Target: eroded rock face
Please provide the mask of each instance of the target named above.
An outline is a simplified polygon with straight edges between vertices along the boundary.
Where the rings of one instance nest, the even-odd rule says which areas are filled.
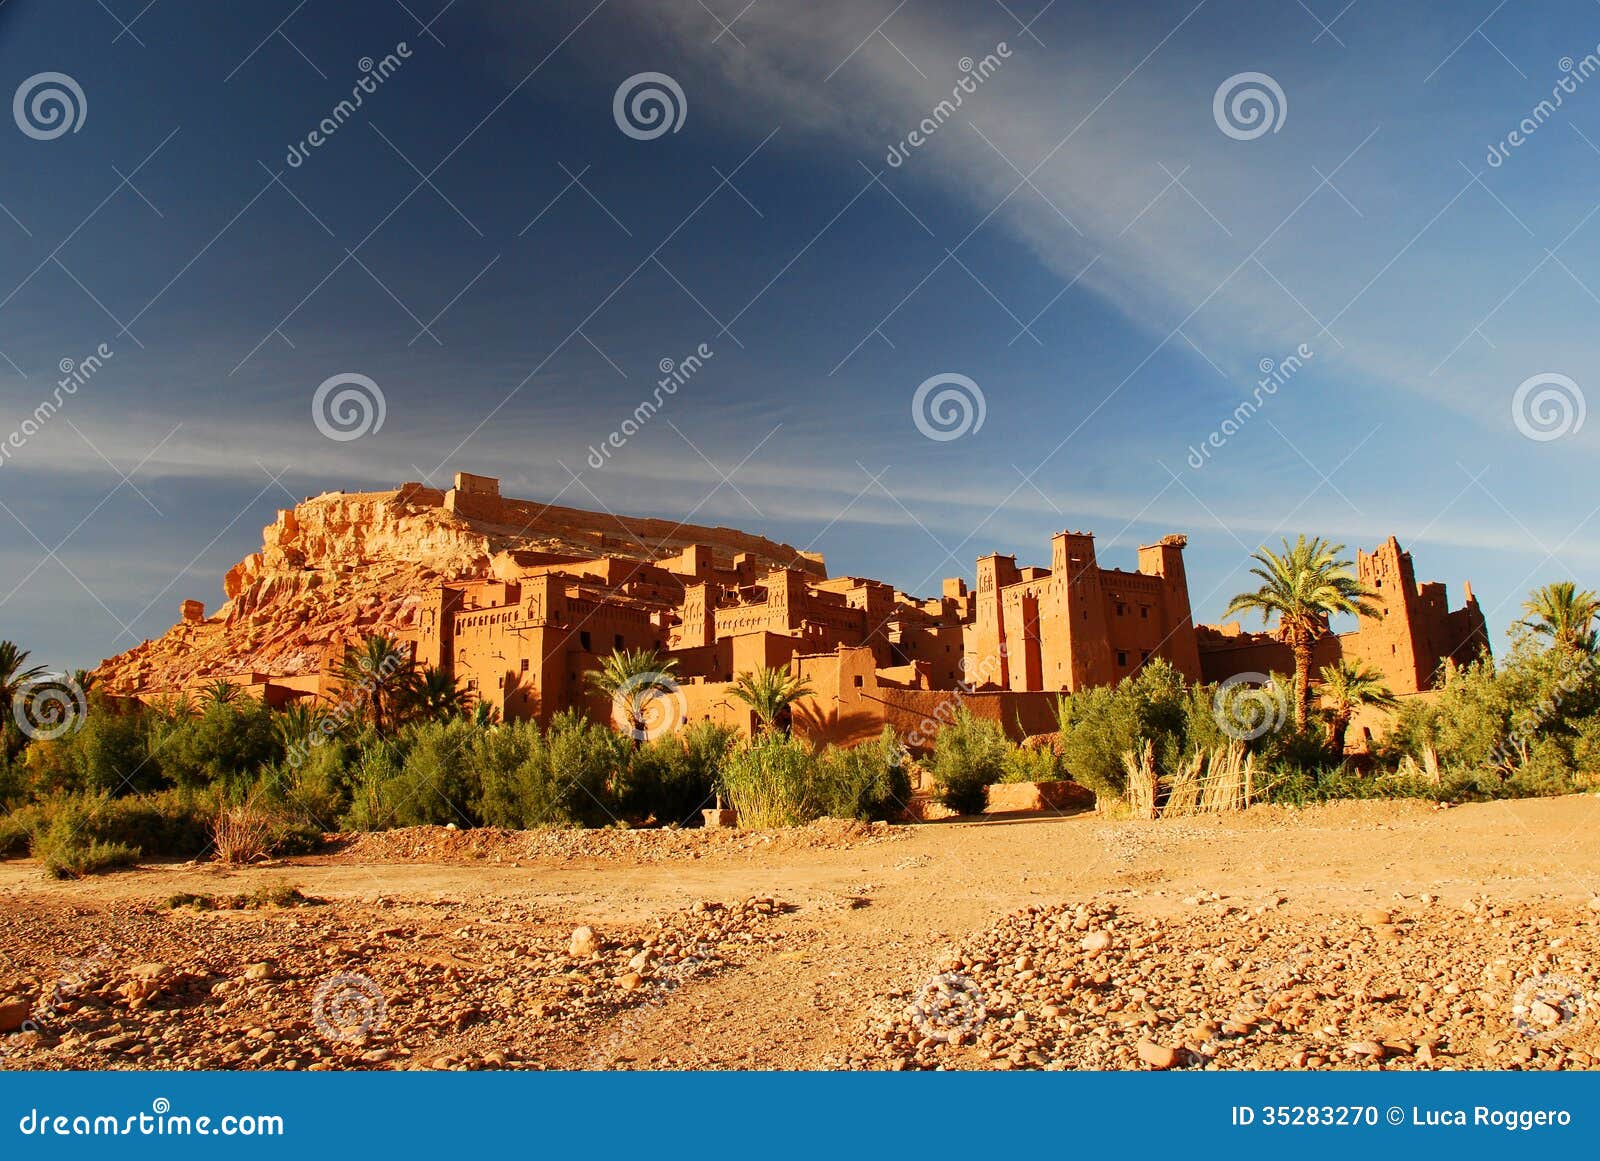
[[[262,546],[226,572],[223,585],[226,602],[208,617],[187,616],[164,635],[102,662],[97,672],[104,689],[121,694],[174,690],[201,678],[221,676],[247,683],[252,673],[278,677],[309,676],[326,670],[348,642],[369,634],[403,635],[415,625],[422,600],[442,582],[515,574],[517,553],[557,553],[581,558],[604,554],[643,559],[646,536],[636,536],[632,547],[616,535],[618,521],[609,515],[483,496],[471,505],[450,502],[456,494],[407,483],[394,491],[322,494],[281,512],[263,531]],[[795,549],[729,530],[623,518],[646,534],[658,523],[671,530],[658,552],[666,555],[694,542],[715,543],[721,551],[747,550],[778,563],[795,557]]]

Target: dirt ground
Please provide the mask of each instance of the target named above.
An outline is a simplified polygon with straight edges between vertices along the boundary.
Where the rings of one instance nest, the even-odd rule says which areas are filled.
[[[334,852],[230,872],[206,864],[155,865],[79,882],[48,883],[31,860],[0,862],[0,1029],[27,1011],[29,1024],[0,1040],[0,1068],[243,1068],[1394,1067],[1595,1067],[1600,1061],[1595,967],[1600,951],[1600,796],[1438,807],[1414,802],[1358,802],[1158,823],[1024,814],[892,828],[828,822],[787,834],[707,832],[534,835],[417,831],[361,838]],[[976,1016],[951,1032],[948,997],[981,981]],[[308,898],[258,904],[247,897],[292,885]],[[945,998],[929,1015],[929,983]]]

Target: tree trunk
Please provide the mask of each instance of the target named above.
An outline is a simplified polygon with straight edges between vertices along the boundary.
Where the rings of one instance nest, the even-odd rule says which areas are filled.
[[[1297,731],[1302,733],[1306,730],[1309,716],[1310,698],[1310,671],[1312,655],[1311,641],[1298,638],[1291,645],[1295,667],[1294,678],[1295,722]]]
[[[1351,716],[1349,712],[1336,713],[1330,725],[1330,744],[1335,757],[1342,762],[1344,758],[1346,738]]]

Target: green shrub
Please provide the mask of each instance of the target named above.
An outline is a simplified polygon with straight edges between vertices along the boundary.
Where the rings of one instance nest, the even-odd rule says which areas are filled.
[[[999,724],[975,716],[963,706],[935,737],[933,751],[928,764],[934,777],[940,803],[960,814],[981,814],[988,803],[988,786],[1003,779],[1012,746]]]
[[[1062,697],[1058,705],[1062,766],[1068,776],[1103,797],[1121,798],[1127,780],[1122,754],[1141,751],[1145,740],[1152,742],[1157,770],[1174,770],[1190,749],[1189,736],[1192,721],[1201,741],[1220,731],[1212,712],[1211,698],[1203,686],[1187,690],[1179,673],[1162,658],[1155,658],[1114,687],[1096,687]]]
[[[548,803],[524,820],[524,826],[557,825],[603,826],[616,820],[609,804],[615,783],[625,769],[631,750],[631,741],[606,726],[591,721],[574,709],[556,715],[545,735],[541,795]]]
[[[1510,654],[1500,665],[1487,658],[1465,666],[1446,665],[1440,690],[1431,700],[1407,702],[1383,752],[1392,760],[1433,750],[1442,767],[1479,773],[1499,772],[1509,787],[1545,788],[1534,792],[1563,793],[1583,786],[1579,771],[1594,772],[1595,743],[1600,737],[1600,668],[1591,655],[1538,646],[1530,637],[1517,637]]]
[[[0,819],[0,859],[25,855],[29,852],[34,835],[45,823],[43,812],[36,804],[15,809]]]
[[[681,734],[666,734],[635,750],[613,786],[617,813],[625,818],[681,824],[697,821],[701,811],[711,805],[722,759],[737,737],[737,731],[711,722],[698,722]]]
[[[157,744],[156,753],[166,780],[183,787],[230,786],[252,782],[260,770],[284,757],[283,746],[274,727],[272,711],[261,702],[242,697],[230,702],[211,702],[198,717],[163,720],[155,729]]]
[[[471,773],[468,747],[476,731],[470,722],[460,719],[426,722],[409,729],[403,760],[394,776],[385,780],[381,788],[382,826],[448,825],[473,826],[477,821],[471,805],[480,798],[478,779]]]
[[[4,741],[0,739],[0,812],[25,805],[29,795],[29,783],[25,761],[20,750],[14,753]]]
[[[472,754],[472,770],[479,783],[476,810],[483,824],[516,829],[571,825],[600,826],[614,821],[616,792],[626,786],[631,743],[612,730],[571,711],[557,715],[546,731],[530,721],[515,721],[477,731]]]
[[[818,759],[798,740],[780,733],[761,734],[729,753],[722,765],[722,786],[728,802],[737,812],[740,826],[759,829],[799,826],[821,817],[824,807],[818,784]]]
[[[888,821],[903,817],[912,793],[906,753],[893,729],[887,725],[875,741],[848,748],[829,747],[819,762],[817,792],[819,807],[823,815],[830,817]]]
[[[32,843],[32,855],[42,863],[46,876],[53,879],[80,878],[109,869],[131,865],[137,860],[140,851],[125,844],[105,841],[93,835],[88,812],[80,806],[59,810],[48,826],[35,834]]]
[[[1007,782],[1046,782],[1058,780],[1062,777],[1062,763],[1054,748],[1048,745],[1033,746],[1014,746],[1009,749],[1004,760],[1004,773],[1000,781]]]
[[[542,752],[542,739],[537,725],[531,721],[514,720],[492,728],[480,730],[472,742],[471,761],[479,781],[479,797],[475,808],[484,825],[512,829],[521,828],[528,812],[529,800],[536,796],[527,781],[530,771],[542,769],[542,762],[533,759]]]

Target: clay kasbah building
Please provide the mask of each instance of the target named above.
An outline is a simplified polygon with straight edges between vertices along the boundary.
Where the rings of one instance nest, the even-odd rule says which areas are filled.
[[[208,619],[200,601],[185,601],[178,626],[101,666],[111,692],[148,700],[226,677],[275,706],[297,698],[338,701],[337,664],[347,646],[380,632],[410,644],[417,664],[442,668],[470,695],[508,718],[548,719],[571,706],[608,719],[612,710],[584,679],[613,650],[655,650],[676,661],[665,729],[707,719],[751,729],[750,710],[729,694],[735,675],[768,666],[801,674],[814,691],[795,710],[794,729],[808,739],[848,744],[876,737],[887,723],[913,748],[924,747],[959,705],[1000,723],[1015,737],[1052,731],[1058,694],[1118,682],[1159,656],[1193,682],[1292,671],[1290,649],[1272,634],[1194,623],[1184,562],[1186,536],[1174,534],[1139,549],[1134,571],[1101,561],[1091,532],[1062,531],[1049,538],[1048,565],[1020,565],[1013,556],[980,557],[974,583],[947,578],[938,597],[914,597],[872,578],[830,575],[821,556],[730,529],[606,515],[502,497],[497,479],[461,473],[448,491],[408,483],[389,493],[327,493],[279,514],[258,552],[228,572],[225,605]],[[1468,661],[1488,648],[1485,619],[1468,585],[1454,610],[1443,582],[1417,582],[1411,557],[1392,537],[1371,551],[1357,550],[1358,573],[1379,612],[1361,618],[1357,630],[1322,638],[1313,665],[1353,657],[1378,669],[1396,695],[1426,694],[1445,660]]]

